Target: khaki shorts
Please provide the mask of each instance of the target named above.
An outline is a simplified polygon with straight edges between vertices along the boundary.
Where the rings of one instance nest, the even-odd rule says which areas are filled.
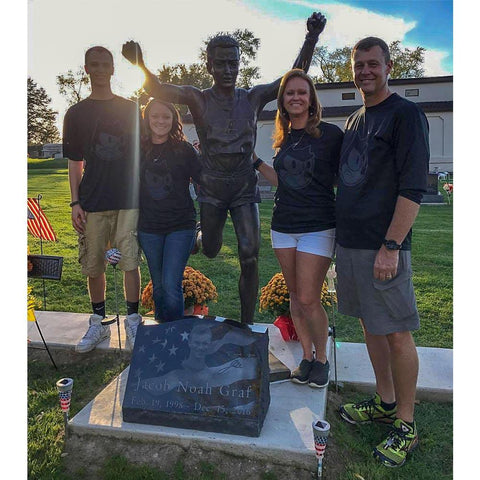
[[[84,233],[79,235],[79,262],[82,267],[82,274],[94,278],[104,273],[106,268],[105,253],[109,248],[117,248],[121,254],[121,259],[117,266],[123,271],[130,271],[136,269],[140,264],[141,257],[137,237],[138,209],[130,209],[126,210],[115,210],[99,212],[86,212],[86,224]]]
[[[363,319],[366,330],[372,335],[386,335],[390,333],[415,330],[419,328],[419,320],[412,280],[411,257],[411,251],[400,251],[397,275],[390,280],[381,281],[374,278],[373,269],[377,250],[352,249],[344,248],[337,244],[336,257],[338,308],[339,313]]]

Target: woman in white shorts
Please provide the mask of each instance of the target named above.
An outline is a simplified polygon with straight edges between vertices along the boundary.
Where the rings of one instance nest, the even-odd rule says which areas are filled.
[[[282,270],[290,294],[290,313],[303,350],[302,362],[291,374],[292,381],[320,388],[328,385],[329,365],[326,354],[326,346],[328,338],[328,317],[321,303],[322,286],[335,249],[335,205],[334,186],[343,134],[337,126],[321,121],[321,110],[312,80],[301,70],[294,69],[283,76],[277,99],[278,108],[275,126],[273,146],[276,150],[272,168],[259,159],[253,164],[276,188],[271,228],[272,245]]]

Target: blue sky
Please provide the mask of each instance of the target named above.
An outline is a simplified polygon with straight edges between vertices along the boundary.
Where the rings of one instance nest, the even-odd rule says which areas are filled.
[[[330,0],[319,2],[271,0],[245,0],[244,3],[254,6],[264,12],[273,15],[279,15],[292,19],[301,19],[308,15],[314,6],[337,5],[350,6],[385,15],[403,18],[406,22],[415,22],[415,27],[407,32],[403,39],[403,45],[413,47],[420,46],[431,49],[438,49],[449,53],[443,60],[442,65],[448,72],[453,73],[453,0],[378,0],[356,1],[340,1]]]

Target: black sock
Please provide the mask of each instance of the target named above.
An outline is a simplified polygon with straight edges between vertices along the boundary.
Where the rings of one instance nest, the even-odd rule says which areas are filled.
[[[386,403],[382,401],[381,400],[381,405],[384,410],[391,410],[395,408],[396,406],[396,401],[392,403]]]
[[[106,317],[105,312],[105,301],[101,301],[103,302],[93,303],[95,302],[90,303],[92,304],[93,313],[102,317],[103,318],[105,318]]]
[[[138,313],[139,303],[139,301],[133,302],[126,301],[127,309],[127,315],[132,315],[130,314]]]

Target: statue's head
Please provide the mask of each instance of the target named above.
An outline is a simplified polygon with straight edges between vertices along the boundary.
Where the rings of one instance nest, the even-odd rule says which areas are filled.
[[[238,42],[232,37],[228,35],[217,35],[210,40],[207,46],[207,71],[213,76],[215,85],[225,88],[234,87],[238,75],[240,59],[240,48]]]

